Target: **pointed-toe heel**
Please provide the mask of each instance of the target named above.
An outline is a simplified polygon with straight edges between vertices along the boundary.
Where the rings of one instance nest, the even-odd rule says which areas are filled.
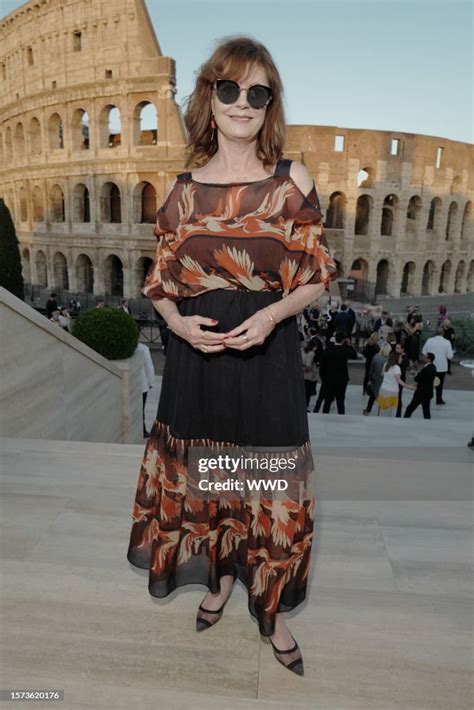
[[[206,609],[201,604],[198,609],[196,620],[196,631],[200,632],[205,630],[216,624],[222,616],[224,608],[230,596],[230,595],[219,609],[214,611]],[[212,616],[210,618],[206,618],[207,614]]]
[[[300,676],[304,676],[304,666],[301,652],[297,643],[293,637],[294,645],[293,647],[287,650],[279,650],[273,643],[270,637],[262,637],[263,641],[271,644],[275,658],[286,668],[292,672]]]

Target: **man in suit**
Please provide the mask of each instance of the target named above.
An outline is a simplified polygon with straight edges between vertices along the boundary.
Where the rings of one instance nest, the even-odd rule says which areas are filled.
[[[383,325],[385,325],[387,320],[390,316],[389,312],[384,310],[382,312],[381,318],[379,318],[375,319],[373,327],[374,332],[378,332]]]
[[[347,364],[349,359],[358,359],[357,353],[351,343],[350,338],[346,337],[344,332],[336,330],[334,342],[329,342],[327,347],[323,354],[321,359],[320,372],[324,386],[325,399],[324,400],[323,413],[329,413],[334,397],[336,401],[338,414],[345,414],[345,395],[349,377],[348,368]]]
[[[354,323],[351,313],[347,309],[346,303],[341,303],[341,310],[335,315],[334,319],[335,331],[342,331],[346,337],[350,337]]]
[[[437,374],[435,364],[434,366],[435,355],[428,351],[424,356],[426,363],[414,378],[417,383],[417,388],[414,393],[411,401],[408,405],[403,418],[410,418],[410,416],[421,403],[423,411],[423,415],[425,419],[431,419],[430,408],[430,401],[433,396],[433,381]]]

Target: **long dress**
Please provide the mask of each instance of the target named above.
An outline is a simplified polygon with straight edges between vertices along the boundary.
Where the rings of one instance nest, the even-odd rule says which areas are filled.
[[[227,574],[239,579],[248,590],[248,609],[265,637],[274,633],[275,613],[292,610],[305,599],[313,534],[315,502],[314,464],[309,437],[302,363],[295,315],[280,321],[262,344],[243,351],[232,349],[206,354],[175,334],[170,335],[156,420],[152,425],[138,476],[127,559],[136,567],[149,569],[149,594],[163,598],[185,584],[200,583],[214,593],[220,592],[220,578]],[[196,182],[190,173],[178,174],[176,184],[158,212],[154,234],[158,239],[156,255],[141,292],[148,297],[174,300],[182,316],[201,315],[219,320],[214,330],[226,333],[258,310],[281,299],[301,284],[328,283],[337,276],[337,267],[328,250],[316,188],[305,196],[289,175],[291,160],[280,160],[273,176],[255,182],[219,184]],[[261,466],[278,456],[285,460],[276,478],[286,480],[287,490],[264,489],[236,493],[202,494],[195,456],[204,448],[210,455],[225,451],[255,453]]]

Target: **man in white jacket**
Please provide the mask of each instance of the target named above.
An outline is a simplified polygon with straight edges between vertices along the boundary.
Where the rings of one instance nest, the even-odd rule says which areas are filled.
[[[448,367],[448,360],[452,359],[453,355],[453,351],[450,341],[443,336],[443,327],[437,327],[435,335],[427,339],[423,347],[422,352],[425,356],[428,352],[432,352],[435,356],[434,363],[440,383],[436,388],[436,404],[441,405],[446,404],[442,397],[444,380]]]
[[[143,404],[143,434],[144,438],[148,438],[149,434],[146,428],[145,421],[145,407],[148,391],[154,386],[155,372],[153,363],[149,347],[143,343],[139,342],[136,350],[143,351],[144,361],[142,369],[142,382]]]

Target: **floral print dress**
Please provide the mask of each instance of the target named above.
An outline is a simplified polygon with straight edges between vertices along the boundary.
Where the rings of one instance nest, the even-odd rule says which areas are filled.
[[[174,333],[170,334],[156,420],[151,429],[138,476],[127,559],[135,566],[149,569],[149,593],[162,598],[184,584],[199,583],[218,593],[220,576],[229,575],[239,579],[248,589],[248,608],[265,637],[274,633],[275,613],[294,609],[306,596],[315,511],[314,464],[308,429],[303,370],[295,315],[278,323],[263,344],[241,351],[230,348],[214,355],[199,351]],[[316,187],[305,197],[289,175],[291,160],[280,160],[273,176],[255,182],[218,184],[196,182],[190,173],[182,173],[157,215],[155,234],[158,240],[156,254],[141,291],[151,299],[173,299],[182,315],[201,315],[219,320],[213,329],[225,333],[259,310],[285,297],[301,284],[330,283],[337,275],[337,267],[328,249]],[[217,454],[222,451],[249,452],[261,462],[279,459],[287,489],[279,492],[268,488],[241,494],[227,491],[205,496],[199,488],[195,452]]]

